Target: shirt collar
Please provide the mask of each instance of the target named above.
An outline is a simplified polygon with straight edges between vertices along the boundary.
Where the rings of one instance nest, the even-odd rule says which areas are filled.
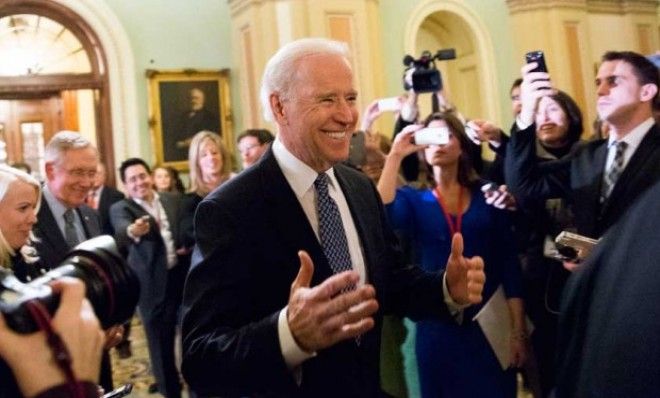
[[[316,179],[319,173],[300,160],[287,149],[277,136],[272,145],[273,154],[285,177],[298,199],[301,199],[308,191]],[[334,168],[331,168],[325,172],[329,177],[331,185],[337,187],[336,178],[334,172]]]
[[[63,204],[60,200],[56,198],[49,188],[47,184],[44,184],[43,189],[43,196],[56,219],[63,217],[63,215],[69,208]]]
[[[152,190],[153,192],[153,201],[149,202],[145,200],[137,198],[133,198],[133,200],[141,206],[154,207],[155,205],[159,200],[159,196],[156,190]]]
[[[628,143],[628,148],[633,149],[637,148],[643,139],[654,123],[654,119],[651,117],[646,120],[637,126],[622,138],[619,140]],[[610,135],[608,139],[608,150],[617,141],[613,135]]]

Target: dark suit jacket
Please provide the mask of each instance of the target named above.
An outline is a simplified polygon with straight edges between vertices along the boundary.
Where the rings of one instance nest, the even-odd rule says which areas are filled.
[[[614,227],[610,229],[586,262],[569,280],[566,286],[560,319],[559,352],[557,398],[624,397],[657,397],[660,391],[660,312],[660,286],[658,230],[660,223],[660,182],[651,187]]]
[[[155,313],[154,309],[164,301],[167,281],[167,255],[164,242],[156,221],[153,217],[149,216],[150,229],[148,233],[140,238],[139,242],[135,243],[127,234],[127,227],[138,218],[149,214],[136,202],[131,197],[111,205],[110,216],[115,231],[115,238],[121,251],[127,254],[127,262],[136,273],[141,284],[139,304],[141,315],[148,316]],[[175,244],[177,248],[179,196],[168,193],[159,193],[159,198],[167,217]]]
[[[381,313],[394,311],[418,318],[425,316],[449,316],[443,298],[440,275],[428,274],[418,268],[405,268],[401,265],[396,239],[386,222],[380,197],[368,177],[343,165],[335,165],[335,173],[346,198],[362,244],[368,281],[375,287],[380,308],[374,329],[362,336],[360,346],[352,339],[324,350],[302,364],[302,383],[299,388],[286,366],[280,348],[277,325],[279,311],[287,305],[291,285],[299,269],[298,250],[307,250],[314,263],[313,286],[333,275],[323,251],[294,193],[288,184],[270,149],[260,161],[206,197],[198,207],[195,217],[196,247],[184,294],[183,347],[183,374],[192,389],[203,395],[246,396],[374,397],[378,392]]]
[[[41,205],[37,217],[37,222],[33,229],[36,236],[39,239],[34,245],[40,258],[39,263],[45,270],[49,270],[58,266],[70,250],[62,233],[46,200],[42,197]],[[97,236],[101,235],[101,224],[97,212],[84,204],[75,209],[82,221],[84,231],[86,240]]]
[[[125,195],[121,192],[109,186],[104,186],[100,196],[97,211],[101,220],[102,230],[103,234],[114,235],[114,230],[110,218],[110,207],[115,203],[125,198]]]
[[[656,181],[660,179],[660,127],[654,124],[642,141],[619,178],[607,201],[601,205],[599,200],[607,151],[606,140],[593,141],[579,147],[571,154],[555,162],[545,162],[540,166],[535,159],[535,124],[525,129],[512,134],[507,154],[505,171],[508,186],[522,205],[529,199],[542,199],[554,197],[565,197],[572,203],[578,233],[595,238],[599,237],[622,216],[628,207],[646,190]]]

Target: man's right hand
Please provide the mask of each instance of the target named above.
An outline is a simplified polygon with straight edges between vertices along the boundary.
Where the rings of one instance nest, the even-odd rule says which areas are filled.
[[[296,279],[292,282],[288,306],[287,320],[292,334],[300,348],[308,352],[314,352],[331,346],[339,342],[356,337],[365,333],[374,327],[374,320],[372,316],[378,309],[378,304],[375,298],[375,289],[370,285],[366,285],[355,287],[359,280],[359,274],[354,271],[348,271],[333,275],[317,286],[310,287],[314,268],[312,260],[304,250],[298,253],[300,260],[300,269]]]
[[[149,232],[150,226],[147,218],[143,217],[139,217],[141,218],[136,219],[133,223],[128,226],[128,231],[130,235],[136,238],[141,237],[145,235]]]

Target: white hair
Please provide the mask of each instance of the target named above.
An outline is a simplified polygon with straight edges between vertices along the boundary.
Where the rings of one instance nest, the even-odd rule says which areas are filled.
[[[90,147],[96,150],[89,140],[88,140],[79,133],[74,131],[63,130],[55,134],[48,143],[45,148],[44,158],[47,163],[58,163],[62,158],[65,152],[72,149],[82,149]]]
[[[350,55],[347,43],[324,38],[304,38],[289,43],[280,48],[270,59],[266,65],[262,79],[262,83],[260,91],[260,99],[265,120],[270,122],[274,121],[274,117],[270,103],[270,96],[274,93],[278,93],[284,98],[286,98],[292,82],[292,77],[295,73],[296,63],[301,59],[307,56],[319,54],[335,54],[350,60]]]
[[[18,181],[31,185],[35,190],[37,194],[37,201],[35,211],[38,211],[41,201],[41,187],[38,181],[31,175],[21,170],[5,165],[0,165],[0,205],[5,196],[9,190],[12,183]],[[3,231],[0,229],[0,264],[6,266],[10,264],[10,257],[15,255],[15,250],[9,244],[4,236]],[[30,232],[30,239],[20,250],[27,263],[37,260],[35,249],[28,243],[34,242],[35,238]]]

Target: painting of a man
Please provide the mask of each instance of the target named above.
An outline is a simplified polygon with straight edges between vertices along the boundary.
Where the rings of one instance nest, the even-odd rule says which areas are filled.
[[[163,153],[165,162],[187,161],[189,148],[192,137],[199,131],[208,130],[222,134],[220,127],[220,120],[218,114],[219,105],[218,94],[218,84],[214,81],[198,81],[194,82],[162,82],[160,87],[161,111],[163,122]]]

